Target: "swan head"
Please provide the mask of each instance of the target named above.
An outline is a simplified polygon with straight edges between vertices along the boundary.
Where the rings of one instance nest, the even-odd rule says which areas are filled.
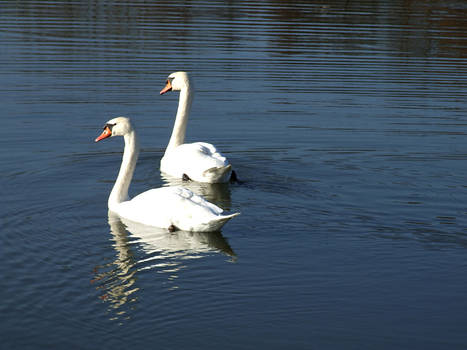
[[[125,117],[116,117],[107,121],[100,136],[95,139],[95,143],[106,138],[116,136],[123,136],[133,131],[133,127],[132,126],[129,118]]]
[[[189,76],[187,72],[179,71],[180,72],[175,72],[169,75],[166,82],[166,85],[160,92],[161,95],[167,92],[172,91],[179,91],[185,88],[190,88],[190,81]]]

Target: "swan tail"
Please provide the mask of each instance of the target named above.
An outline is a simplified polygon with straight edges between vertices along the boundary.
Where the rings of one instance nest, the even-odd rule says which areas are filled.
[[[235,213],[227,215],[222,215],[222,220],[227,221],[241,214],[237,212],[238,213]]]
[[[208,182],[214,182],[219,183],[228,182],[230,178],[232,170],[231,171],[232,167],[229,163],[228,165],[220,167],[213,167],[204,171],[203,175],[207,180],[208,178]]]
[[[210,226],[210,230],[215,231],[216,231],[220,229],[231,219],[241,214],[239,213],[232,213],[234,214],[225,215],[221,215],[217,218],[212,221],[211,222],[209,226]]]

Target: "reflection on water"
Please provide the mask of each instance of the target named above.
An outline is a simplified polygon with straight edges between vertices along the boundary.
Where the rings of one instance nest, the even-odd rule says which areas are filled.
[[[184,267],[184,262],[190,259],[202,258],[204,254],[214,252],[220,252],[229,256],[235,260],[236,255],[226,240],[220,232],[191,232],[183,231],[169,232],[165,229],[148,226],[121,218],[126,230],[131,233],[132,237],[137,239],[131,243],[137,243],[145,253],[144,259],[138,261],[138,270],[157,268],[160,272],[177,271]],[[170,270],[165,270],[166,266],[170,266]]]
[[[117,253],[116,259],[112,262],[94,267],[95,277],[92,281],[102,293],[99,298],[110,304],[109,309],[115,319],[123,319],[128,318],[134,302],[138,300],[138,291],[137,276],[141,271],[150,270],[164,275],[163,288],[170,290],[178,289],[177,281],[181,270],[188,267],[188,260],[202,258],[212,252],[221,253],[229,256],[231,262],[236,261],[236,255],[226,240],[220,232],[199,233],[195,232],[178,231],[171,233],[164,229],[144,225],[123,219],[110,212],[108,213],[108,221],[113,239],[113,247]]]
[[[125,304],[137,301],[137,295],[132,295],[140,289],[136,285],[137,263],[129,242],[128,235],[123,224],[117,216],[113,215],[109,212],[108,222],[110,227],[110,231],[113,236],[113,246],[117,253],[116,259],[112,262],[95,267],[95,277],[92,282],[98,284],[97,288],[102,291],[100,298],[110,304],[110,309],[116,310],[115,314],[121,317],[126,317],[127,311],[123,310]]]
[[[181,179],[172,177],[168,175],[161,173],[161,177],[164,183],[164,186],[181,186],[187,188],[196,194],[202,197],[208,201],[213,203],[225,210],[229,211],[231,207],[231,191],[229,183],[214,183],[214,184],[194,182],[195,181],[184,181]]]
[[[412,0],[312,1],[299,0],[162,2],[154,1],[52,1],[2,1],[0,7],[0,98],[4,153],[0,152],[0,175],[3,200],[0,275],[4,276],[2,288],[2,347],[9,348],[50,348],[50,329],[58,347],[87,348],[88,334],[77,323],[88,325],[93,337],[99,329],[113,338],[96,338],[96,348],[122,347],[122,339],[140,348],[161,347],[214,349],[221,339],[233,340],[228,348],[291,348],[360,348],[364,341],[367,348],[466,348],[465,250],[467,246],[466,138],[467,34],[467,6],[465,0],[429,1]],[[134,193],[174,182],[159,177],[158,164],[170,136],[178,95],[158,99],[159,86],[168,73],[179,70],[191,71],[198,88],[187,140],[212,142],[228,155],[245,185],[182,184],[221,207],[245,213],[223,232],[242,254],[241,264],[216,263],[236,258],[222,234],[170,233],[140,228],[109,217],[111,236],[102,234],[106,194],[115,179],[114,145],[106,144],[99,153],[89,141],[105,115],[129,115],[138,123],[143,149],[132,186]],[[153,327],[155,300],[165,300],[164,319],[157,334]],[[116,331],[108,317],[133,318]],[[97,265],[91,287],[87,273]],[[203,284],[203,292],[190,287]],[[40,270],[30,265],[39,260]]]

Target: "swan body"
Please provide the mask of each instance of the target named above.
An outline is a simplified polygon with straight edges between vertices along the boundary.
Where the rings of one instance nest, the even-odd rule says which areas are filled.
[[[135,168],[139,150],[138,139],[129,119],[124,117],[118,117],[108,121],[101,135],[96,138],[96,142],[112,136],[124,136],[125,146],[120,170],[108,200],[108,206],[110,211],[125,219],[146,225],[164,228],[171,230],[178,229],[186,231],[201,232],[217,231],[229,220],[239,214],[222,215],[223,210],[187,189],[179,186],[152,189],[142,193],[130,199],[128,195],[128,191]]]
[[[209,183],[224,183],[230,180],[232,173],[232,169],[227,159],[211,144],[203,142],[185,143],[186,128],[194,92],[192,84],[186,72],[176,72],[169,75],[166,86],[160,92],[161,95],[169,91],[180,91],[179,102],[174,126],[170,140],[165,153],[161,160],[160,168],[161,172],[174,177],[179,178],[186,176],[193,181]]]
[[[184,174],[194,181],[209,183],[223,183],[229,181],[231,174],[231,166],[223,155],[218,152],[212,144],[201,142],[195,142],[197,143],[182,144],[165,153],[164,157],[161,160],[161,171],[169,175],[178,178],[182,178]]]

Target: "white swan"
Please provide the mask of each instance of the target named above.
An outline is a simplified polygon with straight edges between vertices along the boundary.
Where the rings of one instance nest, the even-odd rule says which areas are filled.
[[[124,218],[141,224],[169,229],[171,231],[178,229],[186,231],[207,232],[219,230],[228,220],[239,214],[222,215],[223,210],[187,189],[180,187],[166,187],[148,190],[129,200],[128,190],[134,172],[139,150],[138,137],[129,119],[124,117],[117,117],[107,122],[101,135],[96,138],[96,142],[112,136],[124,136],[125,145],[121,167],[119,173],[108,200],[109,210]]]
[[[176,72],[169,75],[167,81],[166,85],[160,92],[161,95],[169,91],[180,91],[179,103],[173,130],[169,143],[161,162],[160,171],[176,178],[190,179],[197,182],[214,183],[224,183],[236,178],[227,159],[211,144],[202,142],[188,143],[184,143],[188,118],[193,97],[193,87],[186,72]]]

